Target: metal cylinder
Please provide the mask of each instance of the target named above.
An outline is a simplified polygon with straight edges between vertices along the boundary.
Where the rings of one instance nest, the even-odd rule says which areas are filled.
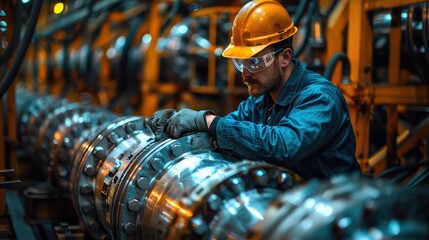
[[[247,225],[258,221],[268,203],[279,196],[284,189],[292,187],[296,178],[292,172],[260,162],[243,162],[231,156],[216,151],[206,133],[197,133],[177,139],[166,139],[155,142],[153,133],[149,127],[145,125],[145,119],[138,117],[122,117],[102,127],[86,142],[82,145],[75,158],[71,176],[72,190],[74,206],[86,227],[96,239],[107,237],[115,239],[163,239],[189,236],[193,237],[224,236],[224,232],[219,229],[235,221],[238,216],[229,214],[222,208],[232,204],[248,221],[242,223],[244,227],[235,229],[237,236],[243,236]],[[219,227],[212,230],[207,229],[210,222],[216,223]],[[200,222],[200,217],[214,216],[216,214],[220,216]],[[180,223],[186,221],[186,228]],[[203,212],[208,207],[211,212]],[[239,205],[236,199],[242,199]],[[250,206],[254,211],[249,211]]]
[[[147,124],[148,118],[136,116],[117,116],[104,109],[89,105],[42,98],[31,101],[31,94],[24,94],[29,97],[19,105],[21,140],[34,155],[37,163],[53,176],[52,180],[65,196],[70,197],[81,222],[94,239],[290,239],[335,239],[394,237],[399,238],[417,237],[423,239],[428,238],[427,207],[429,203],[429,193],[425,191],[404,191],[389,182],[341,176],[328,181],[313,180],[302,185],[299,176],[289,170],[259,161],[251,161],[223,152],[215,147],[207,133],[193,133],[177,139],[164,138],[156,141],[153,131]]]
[[[364,179],[342,176],[328,181],[312,181],[304,185],[295,188],[272,202],[262,220],[250,229],[248,235],[250,239],[427,239],[429,236],[427,212],[427,208],[429,201],[429,191],[415,189],[405,192],[390,182],[383,180]]]

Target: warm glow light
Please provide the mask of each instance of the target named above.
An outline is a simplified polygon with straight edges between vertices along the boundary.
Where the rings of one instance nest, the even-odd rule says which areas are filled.
[[[186,217],[190,218],[192,215],[193,214],[192,211],[190,211],[181,207],[179,203],[177,203],[174,199],[172,200],[168,198],[167,197],[166,201],[171,207],[173,209],[177,212],[179,213],[179,212]]]
[[[64,10],[64,3],[59,3],[61,2],[57,3],[54,5],[53,11],[55,14],[59,14],[63,12]]]

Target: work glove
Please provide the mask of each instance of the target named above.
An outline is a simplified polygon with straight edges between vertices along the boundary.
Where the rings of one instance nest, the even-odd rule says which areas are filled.
[[[177,112],[173,109],[162,109],[164,110],[159,110],[155,112],[149,120],[148,123],[155,135],[155,140],[159,140],[165,136],[166,135],[167,135],[165,131],[167,126],[168,121],[172,115],[173,115]]]
[[[189,109],[184,108],[176,113],[169,119],[168,124],[166,131],[171,137],[175,138],[179,138],[183,134],[184,134],[196,131],[207,131],[208,129],[205,117],[207,113],[215,114],[210,110],[204,110],[196,111]]]

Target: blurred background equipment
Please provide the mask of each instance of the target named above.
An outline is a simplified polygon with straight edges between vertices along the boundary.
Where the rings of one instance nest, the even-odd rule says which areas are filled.
[[[212,1],[190,0],[17,0],[0,2],[0,233],[2,239],[251,239],[365,238],[427,239],[429,194],[427,189],[429,173],[428,163],[429,147],[429,0],[367,0],[279,0],[300,30],[294,37],[294,54],[310,69],[323,75],[337,85],[347,99],[357,142],[357,156],[365,177],[343,176],[327,181],[304,181],[291,171],[262,162],[249,161],[219,150],[205,133],[193,133],[178,139],[164,138],[155,142],[152,130],[146,125],[147,118],[159,109],[174,108],[212,109],[219,115],[226,115],[249,95],[239,72],[220,54],[229,43],[232,23],[237,12],[248,0]]]

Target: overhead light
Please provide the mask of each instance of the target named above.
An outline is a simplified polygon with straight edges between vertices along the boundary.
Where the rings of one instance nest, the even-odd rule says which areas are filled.
[[[53,8],[53,12],[56,14],[60,14],[64,11],[65,7],[64,3],[58,2],[57,4],[56,2]]]

